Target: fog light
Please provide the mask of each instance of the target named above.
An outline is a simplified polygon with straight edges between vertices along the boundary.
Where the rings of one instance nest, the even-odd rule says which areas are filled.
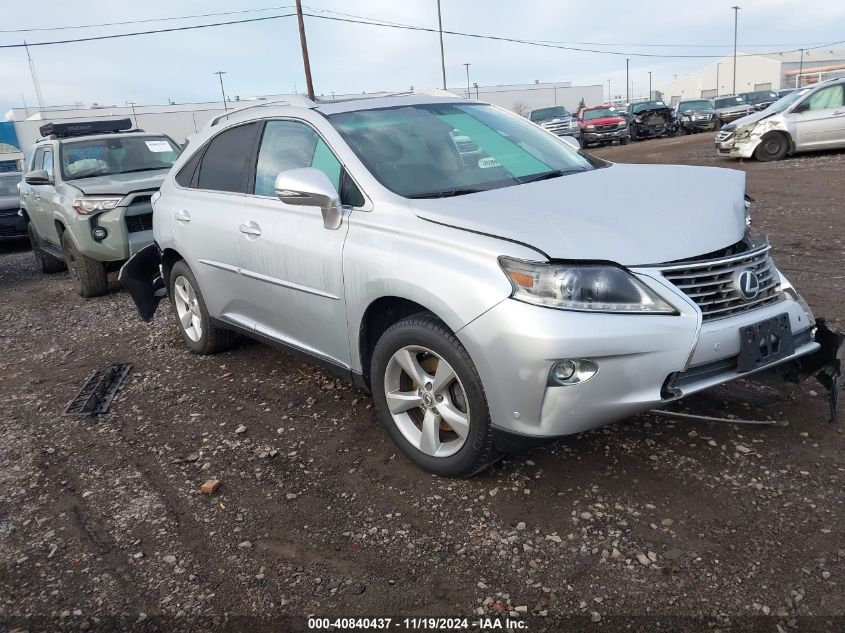
[[[571,385],[580,383],[590,379],[598,372],[598,365],[593,361],[582,359],[564,359],[555,363],[551,368],[549,384],[554,385]]]
[[[101,241],[106,238],[108,234],[106,229],[98,226],[92,229],[91,233],[93,238],[97,241]]]
[[[564,382],[572,378],[575,374],[577,367],[575,361],[567,359],[568,360],[561,361],[555,364],[553,368],[553,374],[555,379],[559,382]]]

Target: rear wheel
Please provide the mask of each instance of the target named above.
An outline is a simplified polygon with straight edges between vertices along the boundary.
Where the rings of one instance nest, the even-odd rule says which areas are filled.
[[[489,411],[480,378],[468,353],[455,336],[443,323],[433,316],[421,314],[403,319],[389,328],[377,342],[372,359],[371,381],[379,417],[388,433],[406,456],[425,469],[443,476],[467,476],[477,473],[498,459],[502,455],[495,449],[490,428]]]
[[[66,268],[65,263],[59,259],[45,252],[42,247],[40,239],[37,234],[31,221],[27,226],[27,230],[37,268],[43,273],[50,274],[60,272]]]
[[[105,264],[81,254],[75,245],[69,233],[65,231],[60,238],[69,273],[78,293],[83,297],[88,298],[104,295],[108,289],[108,280]]]
[[[757,160],[765,162],[780,160],[787,156],[789,149],[789,141],[787,136],[780,132],[769,132],[763,136],[760,143],[754,151],[754,156]]]
[[[171,269],[169,287],[171,305],[185,343],[192,352],[201,355],[209,355],[224,351],[232,346],[235,336],[233,332],[216,327],[210,321],[208,310],[196,280],[190,268],[184,260],[179,260]]]

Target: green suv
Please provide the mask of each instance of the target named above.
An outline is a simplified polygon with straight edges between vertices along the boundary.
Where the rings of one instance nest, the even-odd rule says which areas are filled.
[[[85,298],[104,294],[108,288],[107,273],[116,269],[132,255],[152,242],[152,198],[181,151],[179,145],[165,135],[132,130],[130,119],[56,124],[50,123],[40,127],[41,138],[25,153],[24,176],[20,189],[21,205],[28,221],[28,231],[37,265],[43,273],[57,272],[67,268],[79,294]]]

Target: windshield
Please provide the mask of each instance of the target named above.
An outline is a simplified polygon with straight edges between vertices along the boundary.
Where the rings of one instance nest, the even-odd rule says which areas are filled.
[[[783,112],[785,110],[809,92],[811,88],[805,88],[805,89],[792,92],[782,97],[769,106],[766,110],[766,112],[775,113]]]
[[[744,96],[747,102],[753,103],[763,101],[777,99],[777,94],[771,91],[758,91],[745,94]]]
[[[15,176],[5,175],[0,175],[0,196],[16,196],[19,194],[17,185],[20,180],[20,176],[16,174]]]
[[[562,175],[566,173],[594,169],[593,164],[576,150],[521,117],[504,112],[488,105],[437,103],[339,113],[327,117],[376,179],[392,192],[409,198],[442,197],[474,193]],[[468,141],[466,150],[463,143],[456,143],[456,136]]]
[[[745,104],[744,98],[740,96],[735,96],[733,97],[724,98],[720,99],[716,99],[714,103],[716,108],[721,108],[735,106]]]
[[[687,112],[697,110],[712,110],[713,107],[709,100],[699,100],[697,101],[690,101],[680,102],[679,107],[680,112]]]
[[[169,169],[179,156],[179,148],[165,136],[132,136],[121,137],[103,137],[85,141],[63,142],[61,146],[61,166],[63,178],[68,180],[107,175]]]
[[[641,112],[645,110],[657,108],[661,108],[666,107],[665,103],[661,101],[652,101],[641,103],[631,105],[631,112],[636,113]]]
[[[543,121],[558,117],[569,117],[572,115],[562,106],[555,106],[553,107],[544,108],[532,111],[529,116],[530,120],[534,122]]]
[[[602,118],[613,117],[617,117],[619,116],[616,110],[612,108],[597,108],[599,109],[585,110],[583,116],[584,120],[593,120]]]

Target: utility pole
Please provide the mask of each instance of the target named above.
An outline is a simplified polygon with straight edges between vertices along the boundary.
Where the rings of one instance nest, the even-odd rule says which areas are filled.
[[[307,95],[310,100],[315,100],[311,71],[304,25],[304,20],[302,10],[301,0],[296,0],[296,5],[299,31],[305,75],[307,87]]]
[[[131,106],[133,117],[133,119],[135,123],[135,128],[137,129],[139,128],[135,109],[136,102],[129,102],[127,103]]]
[[[466,69],[467,85],[467,98],[471,98],[470,87],[469,71],[470,63],[465,63],[462,65],[464,65]]]
[[[799,70],[796,83],[796,88],[800,88],[802,84],[803,61],[804,50],[802,47],[801,52]]]
[[[31,57],[26,42],[24,42],[28,59],[28,62],[35,91],[39,109],[39,113],[43,113],[44,106],[39,82],[38,80],[34,62]]]
[[[649,100],[652,99],[652,71],[648,71],[649,79],[649,92],[648,96]]]
[[[613,99],[612,101],[611,84],[611,80],[607,78],[608,90],[608,104],[612,104]]]
[[[475,89],[476,95],[476,99],[479,99],[479,88],[477,82],[473,82],[473,86]]]
[[[222,98],[223,99],[224,111],[228,111],[226,100],[225,92],[222,78],[222,74],[223,75],[227,73],[224,71],[219,70],[212,74],[218,75],[220,83]]]
[[[731,94],[736,94],[736,78],[737,56],[737,49],[738,15],[738,11],[742,7],[736,6],[731,7],[735,13],[734,45],[733,60],[733,93]]]
[[[441,10],[441,4],[440,0],[437,0],[438,19],[441,63],[442,75],[442,84],[443,90],[447,90],[446,80],[445,59],[443,39],[442,19]]]
[[[626,58],[626,101],[630,104],[630,91],[629,70],[629,58]]]

